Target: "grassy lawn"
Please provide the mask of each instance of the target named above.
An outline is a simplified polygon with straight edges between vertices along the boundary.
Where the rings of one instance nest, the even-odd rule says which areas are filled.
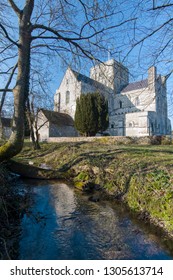
[[[31,143],[25,143],[23,150],[15,159],[26,163],[32,161],[34,165],[38,166],[43,163],[48,165],[57,170],[68,173],[75,186],[81,188],[88,182],[92,182],[99,185],[107,192],[117,198],[125,202],[133,212],[142,213],[144,217],[148,218],[158,225],[162,227],[173,237],[173,149],[173,145],[156,145],[148,146],[130,145],[128,146],[103,143],[97,139],[97,141],[91,142],[67,143],[45,143],[41,144],[41,150],[36,151],[32,150]]]
[[[51,166],[55,169],[60,168],[66,167],[67,169],[73,166],[83,164],[84,161],[92,166],[105,167],[109,167],[114,165],[120,169],[125,170],[131,169],[135,171],[140,171],[148,169],[153,169],[162,168],[172,173],[173,159],[173,145],[161,146],[162,145],[154,146],[138,146],[140,145],[133,146],[129,146],[106,144],[99,143],[98,139],[97,141],[89,143],[90,142],[68,143],[45,143],[41,144],[41,150],[34,151],[30,142],[25,143],[24,147],[21,153],[14,158],[18,161],[22,161],[26,162],[31,161],[38,167],[41,163],[45,163]]]

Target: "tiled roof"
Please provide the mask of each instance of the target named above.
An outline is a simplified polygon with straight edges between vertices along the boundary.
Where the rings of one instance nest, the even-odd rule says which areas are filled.
[[[136,90],[148,87],[148,79],[144,79],[146,80],[143,80],[136,82],[128,84],[121,92],[123,92],[121,93],[126,92]]]
[[[1,122],[3,127],[12,127],[12,119],[10,118],[1,117]]]
[[[57,112],[43,109],[41,110],[45,116],[48,120],[50,122],[57,125],[62,126],[74,126],[74,123],[72,118],[68,114],[62,113]]]
[[[95,86],[93,87],[104,89],[102,88],[107,88],[106,86],[99,82],[84,75],[71,69],[75,76],[79,82],[81,81],[92,86]]]

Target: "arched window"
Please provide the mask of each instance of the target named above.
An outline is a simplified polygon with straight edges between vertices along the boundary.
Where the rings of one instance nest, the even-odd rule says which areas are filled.
[[[139,97],[136,97],[135,100],[135,106],[141,105],[140,104],[140,102]]]
[[[69,104],[70,100],[70,92],[68,90],[66,93],[66,105]]]
[[[132,122],[129,123],[129,128],[130,128],[134,127],[134,123]]]
[[[60,112],[61,98],[61,96],[60,91],[57,96],[57,111]]]
[[[119,102],[120,108],[122,108],[122,101]]]
[[[60,110],[60,101],[61,103],[60,98],[61,100],[60,92],[57,92],[54,99],[54,107],[55,111],[59,112]]]

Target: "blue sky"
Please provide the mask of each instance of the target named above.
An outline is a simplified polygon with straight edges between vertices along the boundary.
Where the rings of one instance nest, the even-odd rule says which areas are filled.
[[[112,1],[113,4],[118,4],[114,11],[116,15],[108,20],[103,18],[100,24],[100,28],[118,24],[126,20],[132,19],[132,20],[113,29],[108,32],[103,32],[103,34],[100,38],[101,44],[106,49],[95,48],[95,55],[101,60],[106,61],[108,57],[108,53],[106,48],[109,48],[112,58],[121,62],[129,68],[130,72],[130,78],[131,82],[143,79],[147,77],[147,70],[152,64],[156,65],[160,74],[166,75],[173,69],[172,64],[172,25],[166,26],[155,34],[134,47],[134,45],[152,31],[153,28],[156,28],[172,17],[173,11],[173,6],[167,9],[155,11],[151,11],[153,0],[148,0],[144,1],[136,0],[131,1],[127,0]],[[69,53],[66,58],[54,52],[52,56],[46,59],[44,55],[40,55],[40,61],[32,60],[32,68],[42,67],[44,71],[47,70],[47,77],[48,81],[50,76],[50,82],[47,91],[53,102],[53,96],[60,83],[68,65],[72,65],[78,71],[86,75],[89,75],[89,70],[92,65],[90,61],[84,59],[77,63],[75,58]],[[72,31],[77,31],[84,19],[84,16],[81,11],[76,12],[79,6],[77,4],[79,0],[74,0],[72,4],[76,4],[76,8],[73,9],[73,14],[68,13],[69,19],[73,20],[74,28]],[[51,0],[44,0],[40,1],[35,1],[36,5],[40,2],[45,3],[45,16],[39,18],[39,23],[44,23],[48,22],[47,12],[49,12],[52,7],[56,8],[57,1]],[[2,14],[3,20],[8,20],[8,23],[13,25],[18,24],[14,13],[9,14],[8,9],[6,14]],[[173,75],[167,80],[168,90],[168,94],[171,95],[173,86]],[[58,28],[64,29],[68,27],[64,25],[63,20],[58,19]],[[173,1],[155,0],[156,4],[160,5],[173,2]],[[158,57],[159,50],[164,47],[170,39],[170,43],[164,51]],[[33,19],[38,12],[41,6],[37,5],[33,15]],[[22,7],[25,0],[20,1],[14,1]],[[86,32],[92,32],[91,28],[86,28]],[[3,80],[0,75],[0,83],[3,84]],[[17,33],[16,30],[14,30],[14,39]],[[103,0],[97,2],[102,5]],[[92,3],[98,3],[95,1],[89,1]],[[94,43],[94,38],[91,42]],[[48,71],[50,72],[48,76]]]

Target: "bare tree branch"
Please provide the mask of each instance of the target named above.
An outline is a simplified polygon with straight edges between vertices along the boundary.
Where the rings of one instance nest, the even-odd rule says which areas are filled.
[[[170,18],[169,20],[165,22],[157,28],[155,29],[140,40],[136,42],[136,43],[132,45],[132,47],[128,52],[126,55],[126,57],[129,55],[136,46],[141,44],[142,43],[147,39],[151,37],[155,34],[165,26],[169,24],[169,23],[173,21],[173,18]]]
[[[0,92],[13,92],[13,89],[6,88],[4,89],[0,89]]]
[[[17,6],[14,2],[13,0],[8,0],[8,1],[15,12],[18,16],[19,18],[22,12]]]
[[[8,80],[4,90],[2,96],[0,104],[0,114],[1,116],[2,109],[4,104],[7,91],[9,91],[9,86],[11,82],[16,69],[17,69],[17,62],[15,66],[14,66],[10,76]]]
[[[0,25],[1,30],[2,29],[5,34],[5,37],[12,43],[18,47],[19,47],[19,44],[13,40],[9,37],[8,33],[5,28],[1,23]]]
[[[158,6],[157,5],[156,0],[153,0],[153,6],[152,10],[162,9],[165,8],[172,6],[173,6],[173,4],[171,3],[165,4]]]
[[[30,18],[33,11],[34,5],[34,0],[26,0],[26,3],[24,8],[22,12],[28,19],[29,22],[28,23],[30,22]]]
[[[44,25],[36,24],[32,26],[32,29],[42,29],[46,31],[50,32],[57,36],[58,37],[46,36],[32,36],[32,40],[39,39],[37,38],[44,39],[56,39],[61,40],[59,39],[69,42],[75,41],[88,40],[96,36],[97,35],[109,30],[112,29],[119,27],[129,22],[134,21],[138,18],[131,18],[133,19],[128,19],[118,24],[106,27],[107,28],[103,28],[97,31],[96,31],[90,35],[86,36],[81,36],[81,34],[76,34],[79,36],[77,37],[65,37],[58,32],[60,31],[57,31],[50,27],[48,27]]]

